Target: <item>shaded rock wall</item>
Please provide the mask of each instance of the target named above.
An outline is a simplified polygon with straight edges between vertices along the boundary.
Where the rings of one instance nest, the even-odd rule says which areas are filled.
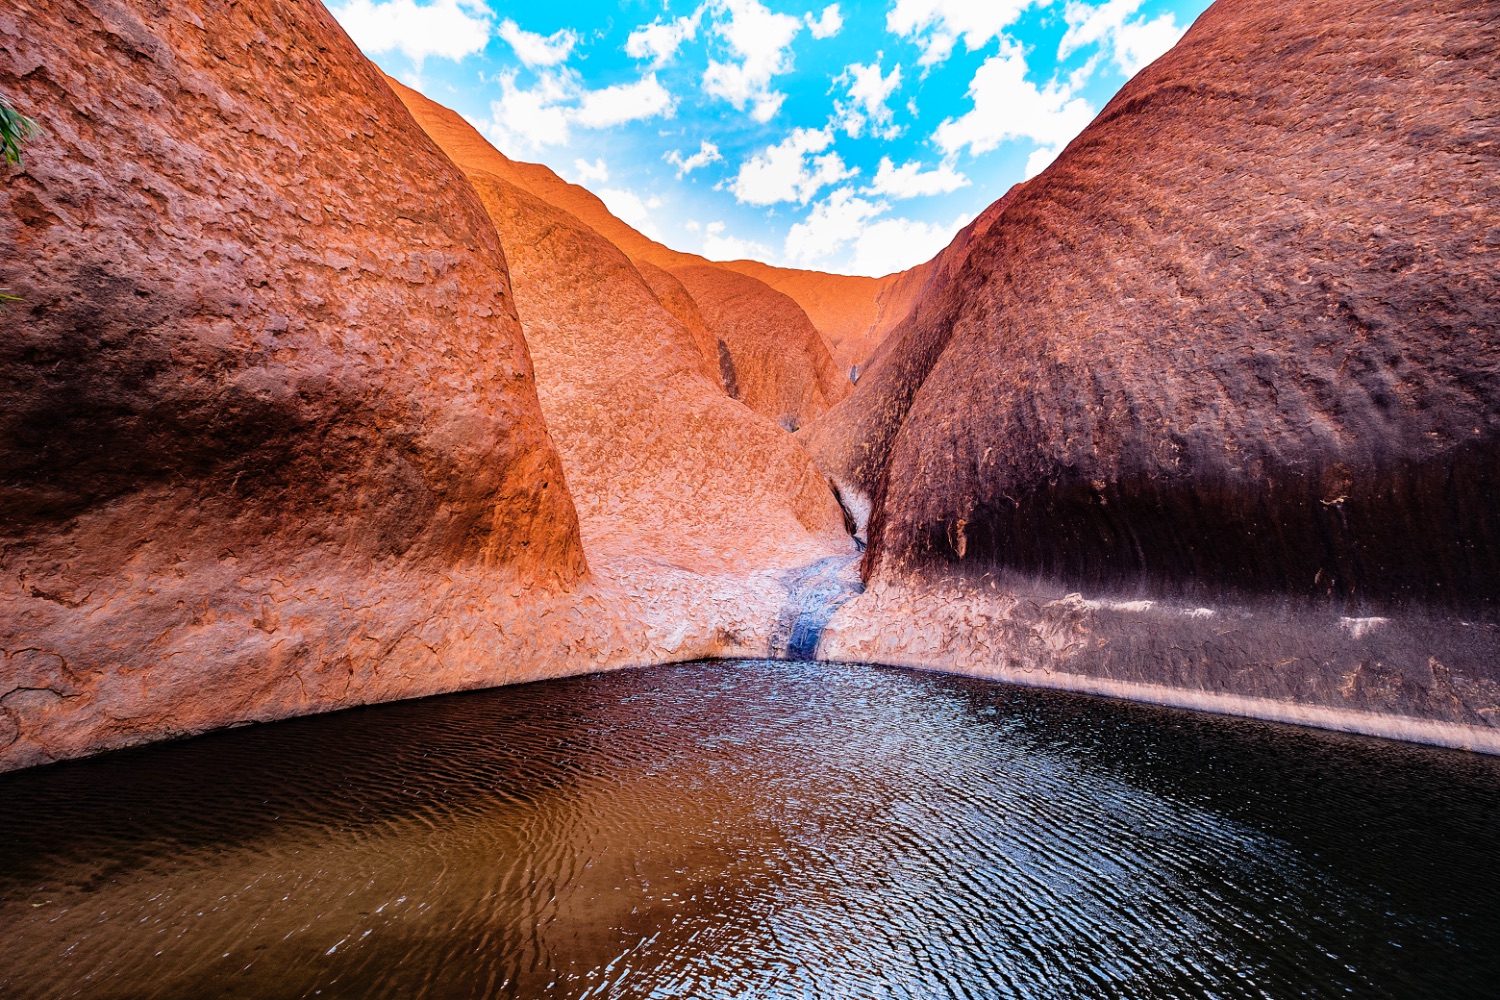
[[[914,311],[879,352],[857,392],[803,435],[841,490],[871,504],[868,591],[840,607],[827,626],[820,656],[953,670],[1013,681],[1500,752],[1500,331],[1500,51],[1488,43],[1500,20],[1497,3],[1218,2],[1171,52],[1134,79],[1047,171],[1008,196],[933,265]]]
[[[471,684],[529,663],[478,663],[518,655],[502,626],[545,617],[518,595],[562,593],[586,573],[574,509],[542,417],[497,235],[473,192],[319,5],[204,2],[172,5],[57,0],[0,10],[0,89],[44,123],[21,168],[0,167],[0,284],[22,299],[0,312],[0,526],[0,767],[175,733]]]
[[[900,277],[901,286],[912,299],[911,311],[891,330],[888,338],[873,352],[857,391],[806,427],[799,437],[829,477],[855,524],[856,537],[868,541],[868,524],[875,498],[883,483],[892,443],[901,428],[919,389],[951,339],[954,318],[962,303],[958,281],[972,245],[999,219],[1020,189],[1019,185],[965,227],[933,261]]]
[[[1500,440],[1500,52],[1477,41],[1494,33],[1495,4],[1277,3],[1220,0],[1172,52],[1133,80],[1045,174],[1029,182],[969,253],[958,279],[928,320],[927,341],[952,333],[917,390],[890,446],[872,530],[871,571],[1000,565],[1087,585],[1209,596],[1265,593],[1338,598],[1356,606],[1493,607],[1500,590],[1500,505],[1494,504]]]

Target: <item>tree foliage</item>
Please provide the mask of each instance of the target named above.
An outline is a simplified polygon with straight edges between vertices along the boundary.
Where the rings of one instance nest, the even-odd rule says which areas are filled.
[[[0,96],[0,154],[6,162],[18,165],[21,161],[21,145],[38,130],[35,122],[16,111],[4,98]]]

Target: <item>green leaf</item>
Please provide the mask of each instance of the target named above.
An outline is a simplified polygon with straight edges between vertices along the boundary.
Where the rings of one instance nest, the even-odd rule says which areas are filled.
[[[21,146],[29,138],[36,134],[38,127],[34,121],[20,114],[4,98],[0,96],[0,157],[12,164],[19,165],[21,161]]]

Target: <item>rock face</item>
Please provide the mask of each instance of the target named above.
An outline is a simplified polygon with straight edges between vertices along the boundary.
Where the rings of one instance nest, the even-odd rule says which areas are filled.
[[[890,328],[908,312],[911,294],[919,285],[894,274],[880,279],[827,274],[775,267],[752,261],[712,262],[703,257],[678,251],[650,239],[612,214],[602,200],[583,187],[566,182],[547,166],[514,160],[495,149],[461,117],[393,79],[386,79],[428,129],[435,140],[459,163],[482,163],[485,170],[535,195],[539,199],[570,214],[618,248],[635,263],[669,271],[679,268],[706,266],[742,274],[794,300],[825,339],[840,372],[847,375],[851,364],[863,364]],[[778,295],[767,299],[779,304]],[[740,286],[746,293],[753,285]]]
[[[206,727],[475,684],[476,656],[517,654],[497,629],[532,612],[489,595],[516,587],[561,593],[586,573],[575,512],[542,417],[498,238],[479,200],[320,5],[210,2],[173,5],[52,0],[0,12],[0,89],[45,124],[20,169],[0,166],[0,284],[22,299],[5,307],[0,345],[0,526],[0,647],[0,768]],[[465,616],[499,621],[461,641],[447,634]]]
[[[520,318],[537,364],[538,389],[549,426],[560,449],[591,559],[645,557],[707,573],[745,567],[791,566],[852,549],[837,502],[810,458],[791,436],[726,394],[706,336],[723,317],[699,317],[703,297],[689,293],[675,277],[643,263],[649,282],[620,248],[571,213],[507,179],[517,166],[484,142],[460,116],[394,83],[420,123],[468,174],[507,245]],[[746,404],[775,399],[774,390],[785,385],[786,413],[816,404],[805,359],[823,344],[800,310],[788,300],[781,320],[806,338],[802,351],[762,362],[757,344],[731,343]],[[755,282],[750,292],[756,302],[777,294]],[[539,185],[532,171],[532,188],[556,194],[563,189]],[[728,273],[728,279],[751,285],[751,280]]]
[[[899,276],[889,293],[910,299],[912,309],[868,359],[858,391],[809,426],[801,438],[828,476],[853,521],[857,537],[866,542],[873,501],[883,483],[892,441],[901,428],[918,390],[949,342],[953,330],[951,317],[957,306],[958,280],[975,240],[984,235],[1015,198],[1019,185],[969,225],[932,261]]]
[[[908,271],[879,278],[843,275],[776,267],[753,261],[722,262],[716,266],[755,278],[795,301],[823,336],[840,372],[847,374],[856,367],[862,372],[872,356],[898,322],[909,312],[931,262],[917,266]]]
[[[838,370],[821,335],[794,301],[755,279],[713,265],[676,268],[672,272],[695,300],[711,335],[719,342],[725,383],[734,380],[739,400],[793,432],[847,396],[853,388],[846,375]]]
[[[855,394],[805,435],[842,493],[873,505],[864,573],[870,587],[834,613],[818,652],[828,658],[910,664],[1015,681],[1500,752],[1500,330],[1500,50],[1489,44],[1500,9],[1495,4],[1219,1],[1171,52],[1136,77],[1048,170],[1007,197],[934,263],[913,312],[881,350]]]
[[[969,250],[957,278],[922,302],[898,382],[911,403],[893,436],[878,432],[865,444],[889,454],[877,484],[869,572],[1011,568],[1080,587],[1143,588],[1156,594],[1329,596],[1355,607],[1492,607],[1500,589],[1500,197],[1500,50],[1489,44],[1497,11],[1492,4],[1262,3],[1220,0],[1173,51],[1133,80],[1046,173],[1027,184]],[[889,406],[889,389],[851,405]]]
[[[781,653],[920,666],[1500,751],[1500,77],[1493,3],[1219,2],[1176,49],[1137,77],[1050,169],[995,204],[930,264],[881,279],[849,279],[696,258],[652,243],[546,168],[508,160],[454,114],[382,79],[316,3],[48,0],[0,13],[0,89],[44,123],[23,168],[0,171],[0,285],[20,297],[0,317],[0,770],[221,726],[383,700],[666,660]],[[806,440],[868,542],[862,593],[839,505],[798,440]],[[846,364],[867,370],[851,396]]]
[[[677,278],[661,268],[644,260],[634,260],[633,264],[658,301],[687,331],[704,362],[704,370],[712,380],[724,382],[724,368],[717,340],[709,330],[696,302]],[[737,391],[733,391],[726,385],[724,391],[733,398],[737,396]]]

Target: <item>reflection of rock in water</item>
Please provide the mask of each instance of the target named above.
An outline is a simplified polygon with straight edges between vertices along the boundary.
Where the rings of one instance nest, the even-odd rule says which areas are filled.
[[[840,607],[863,591],[857,571],[857,557],[835,555],[789,573],[785,579],[790,588],[790,594],[770,637],[772,656],[796,660],[816,659],[819,642],[827,624]]]
[[[1075,997],[1491,997],[1500,966],[1494,931],[1500,918],[1500,825],[1493,821],[1500,762],[908,671],[753,661],[647,668],[317,717],[0,778],[6,833],[0,840],[0,995],[20,997],[700,998]]]

